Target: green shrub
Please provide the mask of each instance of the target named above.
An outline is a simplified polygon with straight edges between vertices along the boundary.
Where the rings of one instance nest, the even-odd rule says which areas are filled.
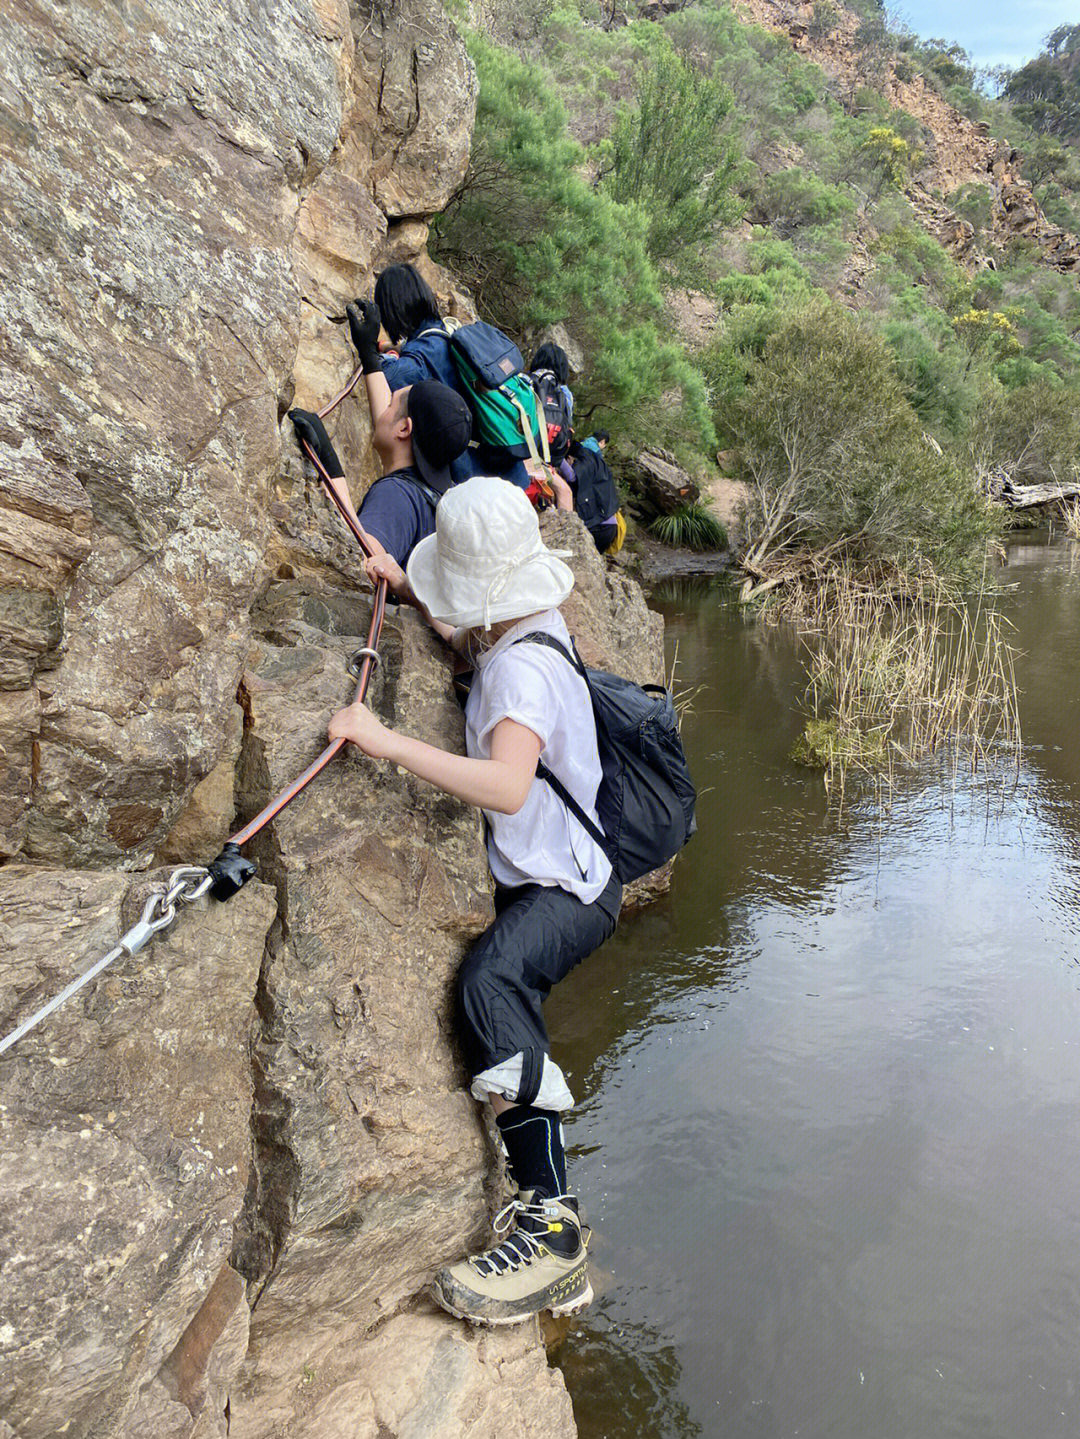
[[[961,186],[948,197],[948,203],[959,215],[973,226],[977,234],[982,234],[991,228],[993,217],[993,197],[989,186],[981,183],[971,183]]]
[[[780,235],[787,236],[802,226],[823,224],[836,218],[848,215],[854,210],[854,203],[849,196],[836,187],[823,182],[811,172],[798,167],[772,173],[761,184],[755,203],[755,219],[772,226]]]
[[[713,231],[738,219],[742,208],[732,190],[740,152],[724,128],[733,104],[732,91],[714,74],[704,74],[670,48],[661,48],[637,76],[636,105],[621,110],[614,131],[611,169],[606,184],[615,201],[640,206],[648,216],[647,245],[654,260],[679,260],[689,251],[696,254]]]
[[[726,530],[705,502],[698,501],[681,507],[670,513],[659,517],[650,524],[650,532],[663,543],[671,546],[691,549],[699,552],[724,549],[727,543]]]
[[[1023,483],[1055,483],[1075,476],[1080,468],[1080,389],[1040,378],[1007,390],[999,384],[986,388],[972,428],[972,449],[983,469],[1002,467]]]
[[[812,15],[809,27],[809,35],[815,39],[822,39],[827,37],[835,30],[839,17],[839,12],[836,5],[830,0],[814,0]]]
[[[973,388],[968,378],[966,357],[952,338],[939,311],[937,318],[943,323],[930,327],[924,323],[895,319],[884,324],[883,335],[892,353],[893,362],[906,396],[922,423],[934,431],[947,433],[957,438],[962,435],[975,400]]]
[[[577,389],[581,413],[617,432],[622,425],[639,424],[643,406],[652,406],[658,444],[683,443],[707,451],[716,442],[703,378],[681,347],[660,334],[663,301],[660,278],[648,251],[649,215],[638,203],[622,203],[587,181],[582,148],[568,134],[565,114],[544,72],[475,33],[467,38],[481,84],[470,170],[462,187],[433,228],[432,251],[472,288],[482,315],[517,335],[556,322],[566,322],[587,356],[586,377]]]
[[[749,563],[756,568],[802,546],[819,552],[840,542],[857,562],[885,561],[905,570],[928,564],[944,575],[972,578],[981,572],[986,540],[997,522],[977,496],[970,477],[926,442],[883,343],[852,315],[827,301],[816,301],[787,316],[769,337],[732,415],[732,425],[755,498],[748,517]]]
[[[901,223],[879,236],[871,248],[874,252],[890,255],[908,278],[926,289],[930,298],[937,306],[954,310],[970,297],[969,281],[957,263],[938,241],[913,223]]]

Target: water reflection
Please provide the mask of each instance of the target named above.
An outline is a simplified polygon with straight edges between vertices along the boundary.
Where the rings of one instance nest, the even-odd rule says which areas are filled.
[[[673,1345],[661,1343],[655,1332],[640,1323],[620,1328],[601,1320],[596,1332],[579,1335],[566,1352],[561,1366],[570,1389],[576,1393],[603,1392],[610,1402],[601,1422],[604,1439],[641,1439],[642,1435],[668,1436],[672,1439],[690,1439],[701,1434],[701,1426],[692,1420],[686,1405],[678,1397],[680,1367]]]
[[[624,923],[614,941],[561,986],[548,1005],[558,1058],[586,1097],[569,1127],[575,1175],[596,1228],[595,1263],[611,1280],[560,1355],[583,1435],[837,1436],[841,1439],[1074,1435],[1080,1422],[1080,1186],[1073,1172],[1080,1132],[1080,954],[1080,753],[1080,577],[1073,545],[1023,541],[1010,552],[1027,752],[1024,771],[1008,790],[987,788],[982,776],[921,774],[896,790],[886,814],[866,795],[835,824],[817,778],[788,764],[803,676],[792,636],[754,626],[697,591],[671,601],[668,638],[678,640],[684,681],[703,685],[687,730],[692,762],[703,786],[700,833],[686,853],[668,901]]]

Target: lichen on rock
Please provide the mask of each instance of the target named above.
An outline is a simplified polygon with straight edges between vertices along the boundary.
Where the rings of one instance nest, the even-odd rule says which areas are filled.
[[[475,74],[437,0],[260,0],[245,8],[196,3],[114,8],[33,0],[4,18],[0,180],[5,195],[0,534],[0,1032],[8,1030],[114,943],[171,863],[209,861],[224,837],[322,748],[327,718],[353,691],[343,663],[365,632],[370,600],[353,543],[297,454],[285,410],[324,402],[352,373],[343,306],[389,261],[416,261],[451,313],[470,317],[470,302],[426,256],[427,224],[463,176],[476,101]],[[465,946],[491,915],[490,883],[476,813],[393,769],[347,756],[281,815],[254,848],[261,877],[225,906],[203,899],[138,957],[123,958],[0,1060],[0,1413],[21,1439],[138,1439],[417,1434],[435,1413],[440,1436],[572,1435],[563,1380],[546,1367],[536,1328],[479,1336],[416,1299],[435,1267],[481,1238],[498,1169],[452,1045],[451,978]],[[661,668],[660,626],[631,582],[606,568],[577,520],[552,517],[553,541],[574,550],[580,588],[568,609],[587,658],[647,679]],[[459,745],[462,726],[442,652],[411,611],[390,616],[372,702],[399,725]],[[334,414],[332,429],[358,493],[374,476],[365,403],[352,397]]]

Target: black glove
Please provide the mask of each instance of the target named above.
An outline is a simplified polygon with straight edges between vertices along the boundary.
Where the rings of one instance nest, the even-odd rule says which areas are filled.
[[[352,341],[357,351],[364,374],[375,373],[381,369],[378,341],[381,325],[381,318],[378,306],[372,301],[358,300],[345,307]]]
[[[293,409],[288,414],[293,423],[299,440],[306,441],[316,455],[330,478],[342,477],[345,473],[324,426],[322,421],[316,414],[299,409]]]

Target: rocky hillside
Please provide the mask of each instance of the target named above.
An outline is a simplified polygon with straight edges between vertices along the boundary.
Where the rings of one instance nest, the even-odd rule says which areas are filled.
[[[861,20],[854,11],[841,7],[828,29],[814,25],[814,3],[797,3],[793,0],[738,0],[737,9],[751,21],[789,38],[796,52],[818,65],[848,98],[872,81],[893,107],[919,120],[930,138],[923,162],[904,188],[922,221],[959,259],[970,264],[994,263],[991,256],[1017,237],[1034,241],[1047,264],[1060,271],[1080,275],[1080,239],[1052,223],[1042,211],[1031,184],[1020,174],[1021,158],[1012,146],[991,136],[988,124],[970,119],[953,106],[917,73],[905,73],[887,56],[873,75],[856,40]],[[981,244],[972,225],[939,198],[969,184],[988,186],[992,197],[989,229]]]
[[[326,401],[352,370],[342,309],[390,259],[424,264],[452,310],[466,302],[426,258],[427,225],[465,173],[476,97],[474,67],[436,0],[330,0],[116,7],[31,0],[4,19],[0,157],[5,212],[0,503],[0,1033],[117,943],[168,864],[210,861],[226,835],[321,750],[328,716],[353,694],[344,663],[366,631],[370,602],[350,540],[296,453],[286,409]],[[121,961],[0,1060],[0,1436],[81,1439],[357,1439],[395,1434],[572,1436],[573,1421],[562,1379],[548,1369],[536,1328],[477,1334],[427,1306],[421,1292],[436,1266],[481,1239],[496,1168],[450,1041],[450,981],[464,946],[491,916],[489,881],[474,813],[383,766],[344,758],[260,837],[260,876],[226,906],[202,899],[136,959]],[[555,522],[580,574],[575,624],[591,657],[646,678],[661,664],[659,625],[632,584],[608,573],[573,518]],[[408,730],[460,744],[461,722],[438,649],[410,612],[387,620],[375,704]],[[336,415],[336,441],[361,485],[371,478],[365,406],[352,399]]]

